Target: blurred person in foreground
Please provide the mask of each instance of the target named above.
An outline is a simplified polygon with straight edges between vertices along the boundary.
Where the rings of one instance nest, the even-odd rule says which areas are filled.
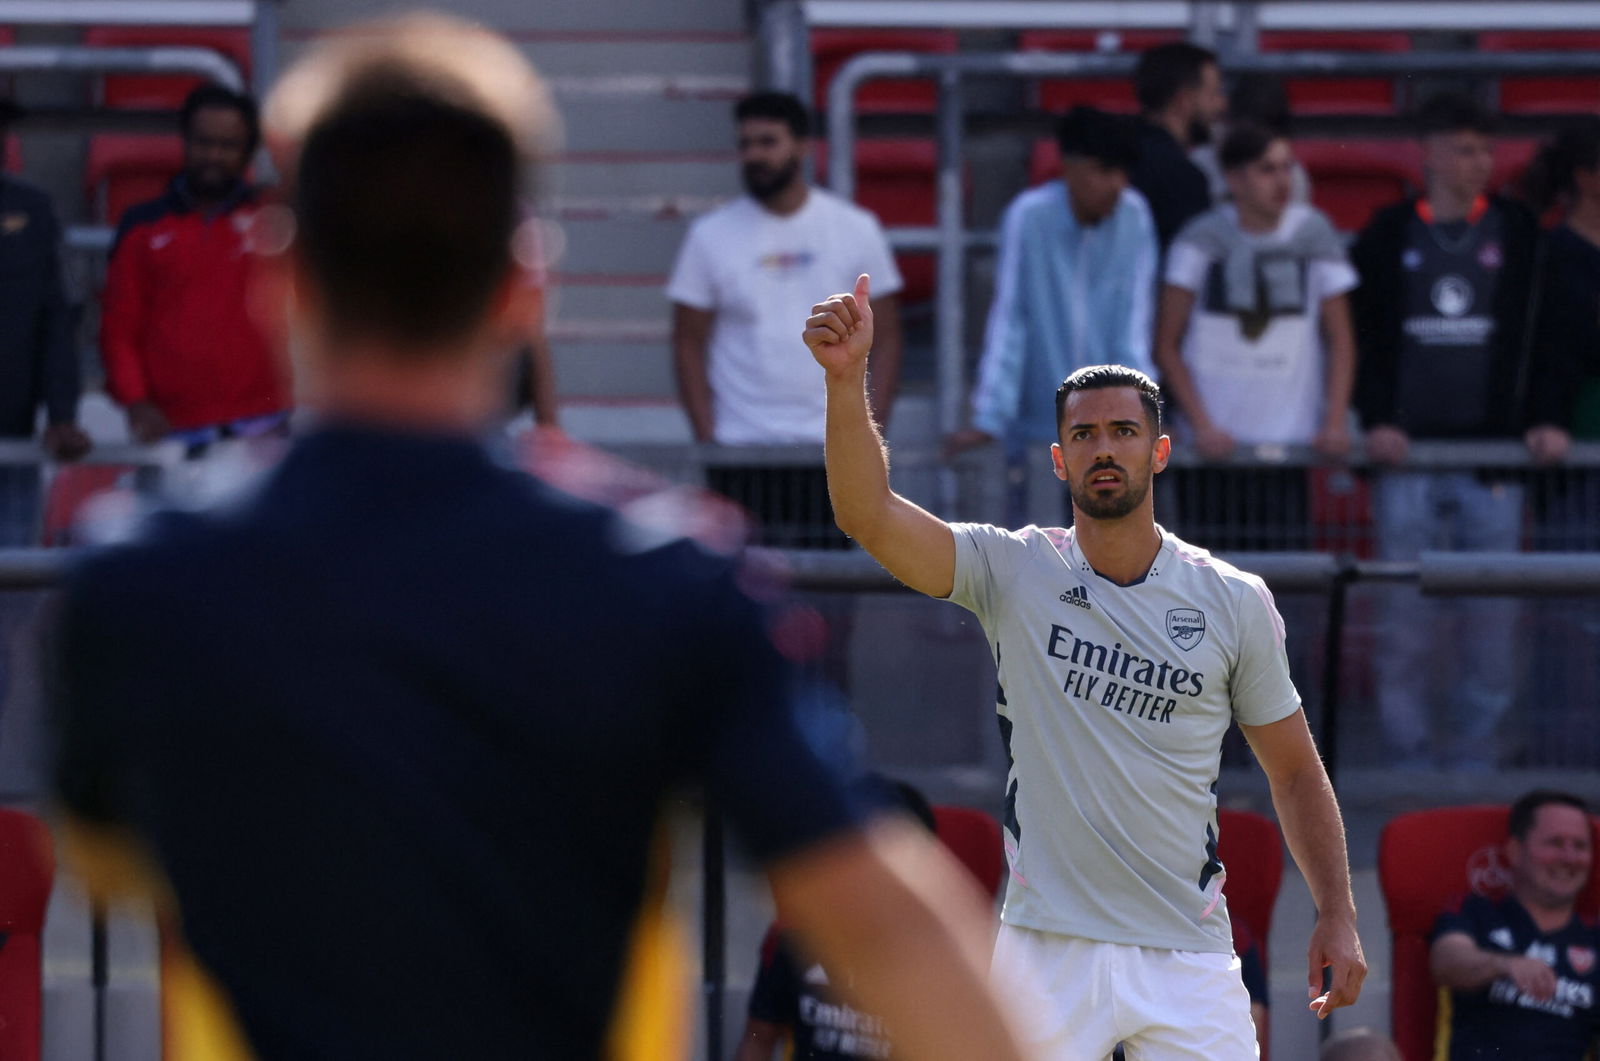
[[[1368,457],[1378,469],[1373,487],[1376,545],[1381,560],[1413,562],[1427,550],[1511,552],[1521,548],[1525,491],[1517,468],[1407,468],[1412,440],[1511,440],[1525,437],[1530,350],[1528,320],[1539,228],[1525,207],[1488,191],[1494,163],[1496,117],[1470,96],[1449,91],[1426,100],[1417,115],[1426,191],[1378,210],[1352,245],[1351,258],[1361,278],[1351,297],[1360,358],[1355,395]],[[1513,598],[1467,598],[1449,603],[1408,593],[1383,598],[1382,639],[1387,649],[1374,658],[1380,716],[1398,765],[1490,770],[1499,762],[1496,729],[1513,702],[1518,602]]]
[[[1438,916],[1430,951],[1430,969],[1437,984],[1451,992],[1448,1061],[1485,1061],[1510,1057],[1523,1061],[1580,1061],[1596,1043],[1596,990],[1600,985],[1600,931],[1591,914],[1579,914],[1576,902],[1588,884],[1593,862],[1593,827],[1586,802],[1573,794],[1539,789],[1519,798],[1510,808],[1505,853],[1511,874],[1511,893],[1498,901],[1470,893]]]
[[[1000,439],[1021,504],[1011,506],[1013,522],[1052,526],[1070,521],[1070,508],[1044,455],[1057,430],[1052,388],[1066,375],[1089,364],[1114,363],[1149,371],[1157,245],[1151,211],[1142,197],[1129,187],[1129,173],[1141,157],[1136,120],[1080,105],[1057,120],[1056,136],[1061,158],[1059,178],[1022,192],[1008,207],[1003,218],[995,288],[971,401],[971,426],[951,435],[945,446],[947,456]]]
[[[219,441],[284,433],[291,400],[288,369],[250,303],[257,261],[251,246],[262,195],[246,178],[259,138],[258,109],[253,98],[218,85],[201,85],[186,98],[180,114],[185,166],[160,198],[130,207],[120,221],[109,261],[102,307],[101,344],[108,393],[125,408],[130,436],[144,444],[177,437],[197,455]]]
[[[861,1000],[890,1021],[915,1058],[1020,1058],[981,974],[989,943],[982,899],[916,827],[862,815],[833,769],[803,743],[789,700],[790,677],[761,610],[739,587],[761,581],[730,562],[493,464],[478,441],[499,410],[507,361],[537,308],[537,290],[518,273],[519,200],[554,121],[537,77],[504,39],[447,17],[416,16],[361,26],[318,47],[283,77],[269,106],[268,134],[286,177],[295,230],[273,264],[319,422],[252,497],[221,511],[158,518],[140,542],[90,556],[69,581],[58,628],[58,795],[90,887],[105,891],[147,865],[196,956],[228,997],[250,1047],[260,1058],[566,1058],[679,1056],[678,1041],[629,1006],[625,988],[661,965],[659,927],[664,881],[650,858],[659,815],[679,784],[702,781],[769,872],[780,916],[816,952],[848,972]]]
[[[1309,1006],[1319,1019],[1357,1000],[1365,974],[1341,815],[1288,671],[1282,623],[1264,581],[1172,536],[1154,522],[1153,478],[1167,467],[1172,445],[1162,430],[1160,390],[1146,374],[1120,365],[1088,366],[1067,377],[1055,391],[1059,436],[1049,453],[1073,508],[1073,527],[1006,529],[986,524],[947,523],[892,491],[887,451],[868,414],[864,381],[873,337],[869,277],[861,276],[853,290],[818,302],[803,332],[828,386],[827,469],[840,527],[905,586],[971,610],[987,635],[997,667],[997,713],[1009,764],[1001,827],[1010,873],[994,959],[995,975],[1024,1015],[1027,1044],[1052,1059],[1104,1058],[1122,1041],[1131,1058],[1253,1058],[1258,1049],[1222,886],[1215,787],[1223,737],[1237,721],[1266,774],[1282,830],[1319,911],[1306,953]]]

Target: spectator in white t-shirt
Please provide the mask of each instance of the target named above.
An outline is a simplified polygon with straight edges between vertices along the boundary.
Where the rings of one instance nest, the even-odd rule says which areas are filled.
[[[888,307],[879,317],[871,390],[872,411],[881,428],[887,424],[900,370],[901,336],[896,295],[903,286],[889,244],[874,214],[806,182],[802,168],[810,149],[808,111],[796,97],[782,93],[761,93],[741,99],[735,108],[742,179],[748,193],[696,220],[681,248],[665,293],[674,305],[672,344],[679,394],[696,440],[730,446],[822,442],[825,411],[825,392],[795,325],[808,317],[817,291],[849,289],[862,272],[873,276],[876,304]],[[837,538],[819,458],[813,468],[753,466],[747,460],[707,470],[711,486],[749,507],[765,525],[767,540],[775,545],[815,545],[813,530],[829,539]]]
[[[1164,383],[1179,403],[1179,423],[1201,455],[1214,461],[1230,456],[1237,446],[1312,446],[1328,457],[1342,457],[1350,447],[1349,411],[1356,359],[1347,294],[1358,282],[1331,221],[1313,207],[1291,202],[1293,154],[1288,138],[1257,125],[1241,124],[1229,130],[1219,154],[1232,199],[1191,221],[1176,237],[1168,255],[1158,317],[1155,358]],[[1281,548],[1299,544],[1291,538],[1250,538],[1262,518],[1281,520],[1284,529],[1301,525],[1305,476],[1293,472],[1277,486],[1248,490],[1250,484],[1216,485],[1202,492],[1207,504],[1231,507],[1227,494],[1258,498],[1264,512],[1229,511],[1226,522],[1247,536],[1228,540],[1185,528],[1211,548]],[[1184,517],[1198,516],[1191,502]]]

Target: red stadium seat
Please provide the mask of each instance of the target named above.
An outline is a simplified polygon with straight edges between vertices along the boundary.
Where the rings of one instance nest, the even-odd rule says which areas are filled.
[[[1491,191],[1514,196],[1520,194],[1520,185],[1526,170],[1541,146],[1541,141],[1534,139],[1498,139],[1495,144],[1495,159],[1489,186]]]
[[[1365,225],[1375,209],[1399,200],[1421,186],[1420,150],[1413,141],[1338,141],[1303,140],[1295,142],[1295,150],[1310,179],[1314,204],[1328,214],[1340,230],[1355,231]]]
[[[1439,1014],[1439,993],[1430,974],[1428,956],[1432,927],[1439,913],[1455,898],[1469,892],[1497,898],[1509,889],[1509,871],[1503,853],[1508,807],[1480,805],[1422,811],[1400,815],[1384,826],[1379,843],[1378,870],[1392,936],[1391,1000],[1392,1034],[1406,1061],[1432,1061]],[[1578,904],[1588,914],[1600,909],[1600,882],[1593,874]],[[1596,822],[1596,844],[1600,847],[1600,822]]]
[[[855,55],[870,51],[890,51],[941,54],[955,53],[958,47],[957,33],[948,30],[818,29],[811,32],[811,49],[814,77],[814,103],[819,112],[827,109],[829,87],[840,67]],[[862,86],[855,99],[857,114],[898,113],[933,113],[937,105],[937,87],[930,78],[874,80]]]
[[[232,60],[248,83],[251,73],[250,39],[247,31],[223,28],[114,26],[89,28],[83,35],[84,44],[96,47],[140,47],[173,46],[209,48]],[[103,106],[121,109],[176,109],[202,79],[194,76],[119,74],[105,76],[103,84]]]
[[[106,223],[115,225],[129,206],[160,196],[170,181],[183,167],[183,150],[179,136],[103,134],[92,137],[89,146],[85,177],[85,187],[97,215]]]
[[[1183,32],[1176,30],[1154,30],[1129,32],[1065,30],[1030,30],[1019,33],[1018,48],[1022,51],[1117,54],[1141,52],[1156,45],[1183,39]],[[1038,108],[1053,112],[1062,112],[1081,104],[1123,113],[1134,113],[1138,111],[1131,75],[1121,77],[1100,78],[1047,79],[1038,82]]]
[[[994,817],[981,811],[968,808],[942,805],[933,807],[937,837],[973,875],[989,896],[998,894],[1005,872],[1005,864],[1000,826]]]
[[[1600,75],[1570,75],[1557,77],[1505,77],[1499,81],[1499,110],[1508,114],[1545,113],[1593,113],[1600,108]],[[1600,51],[1600,33],[1563,30],[1502,31],[1479,33],[1478,48],[1484,52],[1513,53],[1543,51]]]
[[[1276,899],[1281,883],[1283,865],[1282,844],[1277,826],[1269,819],[1251,812],[1219,808],[1217,813],[1219,832],[1218,855],[1228,871],[1223,886],[1231,921],[1235,922],[1235,939],[1251,938],[1258,944],[1263,971],[1268,969],[1268,942]],[[1260,1061],[1267,1061],[1268,1055],[1264,1050]]]
[[[41,935],[54,876],[54,858],[50,832],[40,820],[19,811],[0,808],[0,933],[6,937],[0,952],[0,1058],[36,1061],[40,1057],[41,1027]]]
[[[1373,510],[1370,484],[1366,478],[1352,474],[1347,468],[1315,467],[1308,470],[1312,531],[1313,535],[1312,548],[1317,551],[1350,555],[1360,559],[1371,559],[1374,555]]]
[[[874,213],[885,227],[931,226],[937,223],[937,147],[931,140],[859,140],[856,145],[856,202]],[[906,285],[900,296],[902,303],[927,301],[933,294],[936,276],[936,258],[931,254],[908,254],[895,256]],[[817,173],[827,173],[827,143],[819,141],[814,152]]]
[[[1027,182],[1031,188],[1047,181],[1060,178],[1060,152],[1057,144],[1053,139],[1037,140],[1030,151]]]
[[[1376,115],[1393,114],[1398,110],[1394,77],[1318,77],[1285,79],[1284,86],[1292,113],[1296,115]],[[1405,33],[1345,31],[1270,31],[1259,34],[1258,47],[1260,52],[1320,51],[1393,54],[1411,51],[1411,41]]]

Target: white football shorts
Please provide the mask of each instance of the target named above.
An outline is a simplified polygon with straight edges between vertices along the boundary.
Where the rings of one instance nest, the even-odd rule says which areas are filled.
[[[1248,995],[1240,977],[1240,958],[1231,954],[1182,951],[1093,941],[1002,924],[996,942],[991,975],[1019,1024],[1025,1043],[1040,1061],[1107,1061],[1117,1043],[1124,1043],[1127,1061],[1257,1061],[1258,1051]]]

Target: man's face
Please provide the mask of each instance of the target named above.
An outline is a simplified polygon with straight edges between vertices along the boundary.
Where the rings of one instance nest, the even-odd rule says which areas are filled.
[[[218,197],[230,190],[243,175],[248,165],[250,144],[249,129],[243,116],[232,107],[204,107],[194,114],[184,142],[185,158],[185,173],[192,191],[202,197]]]
[[[1127,173],[1122,169],[1109,166],[1098,160],[1076,155],[1067,155],[1062,158],[1061,169],[1073,213],[1080,224],[1087,226],[1097,225],[1112,213],[1128,183]]]
[[[1559,907],[1571,904],[1582,891],[1587,881],[1592,861],[1591,828],[1588,816],[1577,808],[1562,804],[1546,804],[1537,809],[1532,827],[1524,840],[1510,838],[1506,843],[1516,891],[1547,907]]]
[[[758,200],[767,201],[784,191],[799,177],[807,149],[806,142],[796,137],[785,122],[773,119],[753,118],[740,123],[738,129],[738,149],[742,178],[748,192]]]
[[[1242,212],[1273,219],[1281,217],[1291,198],[1294,158],[1292,147],[1287,139],[1274,139],[1261,157],[1252,162],[1228,171],[1225,178],[1234,200]]]
[[[1423,139],[1424,165],[1430,184],[1447,190],[1463,200],[1472,200],[1487,189],[1494,163],[1492,138],[1469,129],[1452,132],[1431,134]]]
[[[1164,468],[1170,448],[1165,436],[1156,437],[1138,392],[1130,387],[1110,387],[1072,392],[1066,399],[1059,428],[1061,441],[1051,447],[1057,477],[1065,481],[1076,509],[1089,519],[1118,520],[1136,511],[1148,498],[1154,474]]]
[[[1198,144],[1206,142],[1213,128],[1223,119],[1227,109],[1227,100],[1219,67],[1213,63],[1207,63],[1201,70],[1199,85],[1193,91],[1193,109],[1188,120],[1190,144]]]

